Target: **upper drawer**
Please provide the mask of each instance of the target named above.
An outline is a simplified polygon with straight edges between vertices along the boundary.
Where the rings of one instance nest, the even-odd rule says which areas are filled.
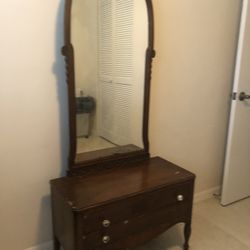
[[[100,230],[106,227],[112,227],[112,225],[129,219],[167,206],[186,201],[192,201],[193,189],[193,182],[190,181],[185,183],[172,186],[138,195],[134,197],[129,198],[106,205],[84,211],[77,215],[80,222],[82,226],[81,230],[84,234],[91,232]]]

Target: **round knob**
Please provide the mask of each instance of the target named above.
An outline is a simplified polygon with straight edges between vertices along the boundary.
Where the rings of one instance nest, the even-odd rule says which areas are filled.
[[[104,244],[106,244],[110,241],[110,237],[108,236],[104,236],[103,239],[102,239]]]
[[[177,198],[178,201],[183,201],[184,200],[184,196],[182,195],[178,195]]]
[[[126,225],[129,223],[128,219],[127,221],[126,219],[123,223]]]
[[[239,96],[239,100],[242,101],[244,101],[246,99],[250,99],[250,95],[248,95],[244,92],[241,92]]]
[[[103,226],[107,228],[108,227],[110,226],[111,222],[108,220],[104,220],[102,224],[103,224]]]

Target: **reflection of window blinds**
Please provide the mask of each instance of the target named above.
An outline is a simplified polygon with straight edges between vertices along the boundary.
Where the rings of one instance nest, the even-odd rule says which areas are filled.
[[[132,74],[133,64],[132,66],[133,58],[133,4],[133,0],[116,0],[115,8],[114,33],[115,37],[114,38],[114,77],[120,77],[131,78]]]
[[[99,0],[99,53],[99,73],[101,77],[110,76],[112,75],[112,0]]]
[[[134,0],[100,0],[99,9],[100,24],[99,29],[99,58],[100,96],[100,135],[114,143],[119,145],[123,145],[131,143],[131,126],[132,98],[133,91],[132,87],[133,71],[133,34]]]

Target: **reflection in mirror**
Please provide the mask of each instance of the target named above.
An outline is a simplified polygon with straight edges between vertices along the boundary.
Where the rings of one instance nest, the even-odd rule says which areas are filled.
[[[99,150],[103,150],[104,156],[114,149],[118,152],[138,150],[143,147],[142,131],[143,127],[144,78],[145,74],[145,63],[146,51],[148,44],[148,22],[147,9],[145,0],[73,0],[71,22],[71,38],[74,49],[75,71],[75,82],[77,137],[77,154]]]

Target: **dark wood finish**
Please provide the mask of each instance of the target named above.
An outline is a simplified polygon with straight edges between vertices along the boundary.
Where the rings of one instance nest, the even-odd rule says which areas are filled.
[[[136,163],[130,165],[122,168],[118,168],[103,172],[101,172],[91,175],[72,178],[64,177],[52,181],[52,184],[61,192],[65,192],[63,194],[72,205],[73,202],[72,208],[75,210],[80,210],[85,209],[102,204],[103,205],[111,200],[118,200],[125,197],[123,196],[129,197],[132,195],[151,191],[155,188],[170,186],[179,182],[180,177],[183,182],[190,179],[191,173],[158,157],[156,157],[149,160]]]
[[[125,162],[134,162],[147,159],[149,158],[149,154],[145,154],[145,151],[140,148],[136,146],[131,144],[132,145],[127,145],[119,147],[115,147],[99,150],[83,153],[76,155],[78,164],[76,163],[73,167],[69,169],[68,174],[70,176],[77,175],[90,174],[105,169],[115,168],[117,166],[121,166]],[[83,161],[86,163],[85,167],[80,167]],[[110,156],[112,156],[112,161],[110,160]],[[101,159],[102,164],[99,163]]]
[[[144,148],[145,152],[149,153],[149,149],[148,128],[149,113],[150,101],[150,88],[152,72],[152,59],[155,57],[156,53],[154,49],[154,21],[153,8],[152,1],[150,0],[146,0],[147,7],[148,13],[148,18],[149,22],[148,23],[149,27],[148,30],[149,34],[148,39],[148,48],[146,52],[145,69],[145,73],[144,100],[143,121],[143,135]]]
[[[77,165],[68,170],[68,176],[87,175],[98,173],[105,170],[124,166],[125,167],[130,163],[134,163],[148,159],[149,159],[149,155],[145,155],[145,151],[141,150],[142,151],[138,151],[124,154],[120,155],[114,155],[112,160],[111,161],[109,157],[102,159],[102,163],[101,165],[99,161],[94,162],[94,160],[91,165],[87,165],[83,167],[78,167]]]
[[[60,242],[56,239],[58,238],[54,237],[53,242],[53,244],[54,250],[60,250]]]
[[[51,181],[52,212],[54,239],[54,250],[59,250],[62,245],[64,250],[120,250],[131,249],[147,242],[165,231],[177,223],[185,223],[183,248],[187,250],[191,231],[191,224],[194,183],[195,175],[169,162],[158,157],[150,158],[149,151],[148,128],[150,84],[151,77],[152,59],[155,55],[154,46],[154,29],[152,0],[146,0],[149,22],[149,34],[148,47],[145,58],[145,84],[143,118],[143,138],[144,148],[140,149],[132,145],[116,148],[76,155],[76,120],[74,54],[74,49],[71,43],[71,14],[72,0],[65,0],[65,45],[61,51],[65,57],[67,77],[69,106],[70,141],[69,164],[68,177],[59,178]],[[104,240],[110,241],[104,244]],[[106,219],[105,226],[102,224]]]
[[[132,248],[144,243],[168,229],[170,227],[180,222],[187,223],[184,232],[185,238],[184,249],[188,249],[188,241],[190,237],[193,196],[194,178],[193,174],[173,164],[158,157],[151,159],[104,171],[94,174],[80,176],[59,178],[51,181],[52,196],[53,218],[55,237],[66,250],[111,249],[127,249]],[[108,244],[103,243],[103,236],[108,236],[111,238]],[[103,220],[109,220],[111,223],[109,227],[103,227]],[[176,199],[181,194],[181,200]]]
[[[111,242],[117,242],[123,239],[125,235],[131,235],[136,234],[145,230],[156,227],[159,225],[164,224],[168,221],[168,225],[174,224],[184,220],[185,222],[186,211],[188,208],[188,203],[183,203],[176,206],[164,207],[160,210],[154,209],[156,210],[149,213],[144,212],[135,217],[128,217],[125,224],[123,221],[117,224],[115,224],[105,230],[101,229],[98,231],[89,233],[85,236],[83,244],[87,246],[93,246],[93,245],[102,247],[104,245],[102,241],[103,235],[109,235],[111,238]],[[178,212],[178,217],[175,216]]]
[[[188,250],[189,248],[189,239],[191,235],[191,222],[192,221],[188,222],[185,224],[184,233],[185,241],[184,246],[184,250]]]
[[[70,147],[69,156],[68,163],[69,161],[69,166],[72,166],[75,160],[76,150],[76,115],[75,110],[76,112],[75,91],[75,78],[74,55],[74,51],[73,47],[71,43],[71,17],[70,19],[71,14],[72,0],[66,0],[65,3],[64,27],[64,40],[65,44],[63,48],[62,49],[62,53],[65,57],[66,73],[66,77],[68,89],[68,98],[69,120],[69,131]]]
[[[82,170],[77,170],[80,168],[87,167],[87,169],[83,170],[85,173],[89,170],[93,171],[97,167],[97,172],[103,159],[99,157],[90,162],[89,160],[85,161],[82,157],[76,157],[76,149],[77,145],[76,138],[76,118],[75,87],[75,78],[74,55],[74,49],[71,40],[71,16],[72,0],[65,0],[65,12],[64,21],[65,25],[64,32],[64,38],[65,44],[62,49],[62,53],[65,57],[68,89],[69,111],[70,144],[69,161],[69,174],[72,175],[78,174]],[[149,34],[148,43],[148,48],[146,52],[145,59],[145,86],[143,114],[143,131],[142,135],[143,139],[144,147],[145,148],[136,150],[133,154],[125,152],[119,155],[120,156],[114,155],[105,156],[104,161],[108,159],[110,163],[110,167],[118,161],[116,160],[126,160],[131,157],[130,161],[136,159],[135,154],[137,154],[139,158],[145,159],[149,158],[149,151],[148,128],[149,106],[150,85],[151,75],[152,60],[155,55],[154,46],[154,31],[153,29],[154,25],[153,12],[153,8],[151,0],[145,0],[147,6],[148,14],[148,30]]]
[[[124,200],[118,201],[114,204],[108,204],[108,205],[90,209],[91,210],[84,213],[85,217],[84,222],[85,228],[82,230],[86,233],[93,231],[101,230],[101,223],[104,219],[108,219],[112,218],[112,223],[118,223],[129,218],[134,216],[138,216],[145,213],[150,213],[168,206],[177,205],[176,195],[181,192],[185,196],[185,200],[191,201],[191,197],[190,195],[192,187],[189,183],[183,183],[185,184],[177,185],[173,188],[159,190],[157,193],[153,192],[148,192],[142,196],[138,197],[134,197],[128,198]]]
[[[113,147],[100,150],[93,151],[81,153],[76,155],[76,162],[80,162],[85,161],[86,163],[96,161],[94,160],[102,158],[102,163],[107,157],[109,160],[109,156],[113,155],[114,157],[118,156],[118,157],[122,154],[126,153],[127,154],[132,153],[136,151],[141,151],[141,148],[138,147],[134,145],[130,144],[131,145],[125,145],[120,147],[118,146]]]

